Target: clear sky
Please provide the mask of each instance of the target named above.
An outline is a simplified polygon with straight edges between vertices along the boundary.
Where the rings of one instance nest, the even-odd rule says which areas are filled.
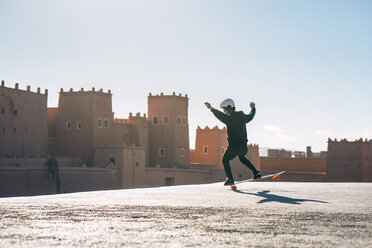
[[[249,102],[254,101],[257,107],[257,116],[248,126],[249,141],[263,147],[305,150],[307,145],[313,146],[313,151],[327,150],[327,138],[372,138],[372,1],[348,0],[321,1],[237,0],[218,1],[194,0],[177,1],[173,0],[102,0],[28,1],[0,0],[0,79],[5,81],[7,86],[13,87],[17,81],[22,89],[29,85],[49,90],[48,106],[57,106],[59,89],[102,88],[113,92],[113,110],[117,118],[127,118],[130,112],[147,113],[147,97],[149,93],[188,94],[189,102],[190,146],[194,147],[196,126],[224,126],[202,105],[206,100],[216,107],[226,98],[234,99],[238,109],[248,113],[250,109]]]

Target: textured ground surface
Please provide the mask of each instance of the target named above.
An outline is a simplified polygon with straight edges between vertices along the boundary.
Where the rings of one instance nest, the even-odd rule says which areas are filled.
[[[0,198],[0,247],[50,247],[54,246],[73,247],[118,247],[122,246],[145,247],[372,247],[372,184],[360,183],[296,183],[274,182],[252,182],[238,185],[239,191],[235,192],[218,184],[168,187],[157,188],[91,192],[45,196],[5,198]]]

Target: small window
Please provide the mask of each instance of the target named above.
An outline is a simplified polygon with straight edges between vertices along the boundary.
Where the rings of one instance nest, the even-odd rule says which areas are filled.
[[[162,157],[165,155],[165,148],[159,148],[159,156]]]
[[[139,167],[139,162],[136,162],[135,165],[137,167]]]
[[[109,122],[106,118],[104,121],[104,127],[107,128],[109,127]]]
[[[208,154],[208,146],[204,146],[203,148],[203,152],[204,154]]]
[[[83,122],[79,121],[77,123],[77,129],[82,129],[82,123]]]
[[[169,117],[168,116],[164,116],[163,119],[163,124],[168,124],[169,122]]]
[[[14,110],[14,115],[18,115],[18,110]]]
[[[98,119],[98,127],[101,128],[102,128],[102,119]]]
[[[3,107],[1,110],[2,115],[3,114],[5,113],[5,109]]]
[[[71,127],[71,122],[70,121],[66,121],[66,129],[70,129]]]
[[[110,158],[109,161],[111,164],[115,165],[115,158]]]
[[[157,117],[153,117],[153,123],[154,125],[158,124],[158,118]]]
[[[175,185],[175,178],[173,177],[166,177],[165,180],[165,186],[171,186]]]
[[[186,117],[184,115],[182,119],[182,124],[186,124]]]
[[[17,130],[16,132],[16,128],[12,129],[14,130],[14,134],[16,134]]]
[[[181,124],[181,116],[178,116],[177,119],[178,124]]]
[[[181,157],[185,157],[185,148],[181,148]]]
[[[4,134],[6,132],[6,128],[4,126],[2,130],[3,132]]]

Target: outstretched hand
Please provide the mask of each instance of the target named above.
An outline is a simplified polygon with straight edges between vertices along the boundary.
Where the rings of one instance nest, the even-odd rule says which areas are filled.
[[[208,109],[212,110],[213,108],[210,103],[206,102],[204,103]]]
[[[255,108],[255,103],[254,102],[250,102],[250,106],[251,108]]]

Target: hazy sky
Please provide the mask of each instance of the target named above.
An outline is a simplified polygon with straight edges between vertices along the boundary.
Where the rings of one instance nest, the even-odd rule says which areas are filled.
[[[206,100],[216,107],[226,98],[234,99],[238,110],[250,112],[249,101],[255,101],[257,108],[257,116],[248,126],[249,142],[264,147],[304,150],[308,144],[316,151],[327,150],[327,138],[372,138],[372,1],[364,0],[307,1],[303,0],[285,1],[274,0],[240,1],[235,0],[217,1],[192,0],[178,1],[105,0],[35,1],[0,0],[0,79],[5,81],[7,86],[13,87],[16,81],[23,90],[29,85],[49,90],[48,106],[57,106],[59,89],[102,88],[113,92],[113,110],[117,118],[127,118],[130,112],[147,113],[147,97],[149,93],[188,94],[189,102],[190,146],[194,147],[196,126],[224,126],[202,105]]]

